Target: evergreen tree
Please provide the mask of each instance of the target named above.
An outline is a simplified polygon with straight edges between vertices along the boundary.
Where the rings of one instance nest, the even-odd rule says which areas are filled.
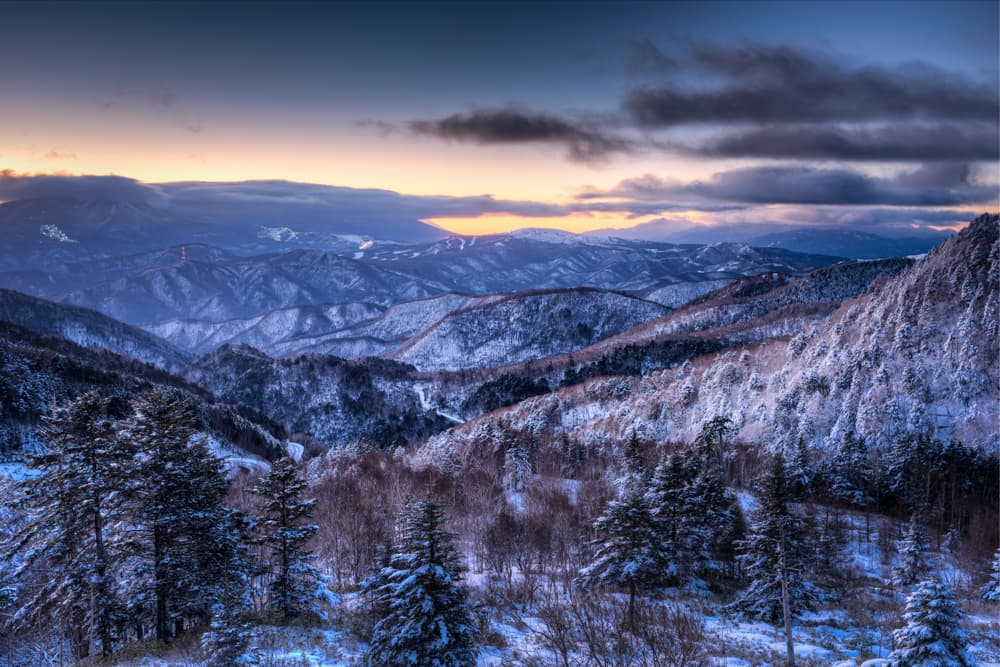
[[[622,449],[622,460],[625,473],[625,486],[629,487],[633,486],[638,487],[645,485],[649,477],[649,472],[642,454],[642,448],[637,433],[633,430],[629,440]]]
[[[132,506],[134,526],[123,539],[139,564],[137,576],[130,591],[132,598],[152,600],[153,625],[157,640],[168,641],[184,629],[185,619],[208,623],[217,604],[241,605],[246,592],[248,563],[241,539],[241,518],[224,504],[229,485],[223,462],[209,452],[203,437],[198,436],[199,423],[192,406],[166,389],[156,388],[138,400],[127,427],[136,455],[137,469],[133,482],[124,489]]]
[[[832,459],[828,475],[830,490],[834,497],[842,502],[855,507],[863,508],[869,506],[873,500],[869,492],[871,485],[870,465],[867,445],[864,438],[855,436],[854,432],[848,432],[843,437]]]
[[[727,559],[731,560],[735,542],[742,537],[742,519],[734,496],[726,487],[722,470],[705,460],[696,460],[695,471],[689,494],[692,513],[688,521],[694,545],[691,555],[693,566],[700,572],[713,572],[722,570]]]
[[[670,565],[664,570],[664,577],[682,583],[691,576],[721,570],[736,534],[739,523],[734,498],[724,485],[721,474],[711,461],[702,460],[696,453],[688,451],[673,454],[665,458],[655,470],[646,496],[652,516],[660,532],[659,540],[662,550],[670,555]]]
[[[581,581],[586,584],[599,584],[625,587],[629,593],[629,620],[634,620],[635,600],[638,590],[659,584],[675,567],[669,547],[661,542],[662,528],[652,516],[647,500],[639,490],[630,490],[622,499],[611,501],[605,512],[594,524],[595,538],[592,542],[594,553],[591,563],[581,571]]]
[[[42,430],[48,449],[31,462],[39,474],[24,483],[18,505],[23,514],[23,522],[3,550],[9,558],[17,558],[20,564],[14,570],[14,580],[25,580],[37,571],[45,571],[45,580],[21,601],[15,619],[39,618],[62,619],[72,628],[71,643],[80,659],[89,655],[89,637],[95,637],[102,655],[107,656],[113,651],[112,623],[117,605],[113,583],[121,557],[109,543],[109,528],[123,519],[123,506],[115,492],[127,473],[129,457],[122,447],[113,422],[108,416],[110,400],[92,392],[83,395],[68,405],[55,408],[45,420]]]
[[[980,598],[986,601],[995,602],[1000,602],[1000,548],[995,553],[992,563],[990,578],[989,582],[980,589]]]
[[[714,417],[703,425],[699,434],[696,438],[695,444],[703,460],[711,463],[724,473],[727,441],[737,430],[729,417],[719,415]]]
[[[811,454],[804,438],[800,437],[797,441],[796,447],[789,462],[788,479],[790,492],[793,498],[800,499],[807,499],[813,494],[816,472],[811,460]]]
[[[902,538],[897,546],[900,557],[900,563],[893,569],[892,583],[897,586],[905,587],[917,583],[931,569],[928,560],[928,540],[926,531],[917,519],[918,515],[914,514]]]
[[[894,667],[971,667],[977,663],[966,651],[969,641],[960,624],[963,616],[958,608],[952,591],[940,581],[928,580],[920,583],[907,599],[904,615],[906,626],[893,632],[894,649],[889,658],[889,666]]]
[[[758,508],[753,518],[748,538],[740,543],[741,558],[749,585],[729,607],[754,619],[775,623],[783,619],[789,621],[783,610],[783,593],[787,598],[789,616],[814,608],[819,598],[815,585],[805,578],[809,568],[809,551],[805,542],[806,530],[803,521],[791,512],[788,505],[788,492],[783,461],[779,455],[763,481]]]
[[[316,500],[303,500],[303,494],[307,487],[305,480],[298,474],[291,457],[284,457],[274,462],[267,476],[250,491],[262,499],[258,507],[258,542],[266,551],[265,564],[270,580],[270,605],[286,620],[312,610],[311,603],[320,584],[320,573],[310,564],[317,557],[305,546],[318,529],[317,525],[309,523]]]
[[[259,663],[259,651],[251,647],[253,633],[249,624],[240,618],[237,609],[218,602],[212,609],[212,618],[209,631],[202,635],[201,644],[207,656],[206,667],[231,667],[255,665]]]
[[[694,472],[688,464],[688,458],[677,452],[664,458],[654,471],[646,497],[653,524],[657,532],[656,541],[665,561],[662,572],[663,579],[678,581],[694,570],[693,553],[699,546],[695,541],[697,537],[692,530],[697,518],[695,514],[698,501],[691,492]]]
[[[399,546],[392,555],[390,564],[377,575],[380,585],[376,595],[388,611],[375,625],[366,661],[373,667],[467,667],[475,664],[477,653],[473,645],[474,630],[471,622],[466,590],[462,583],[464,567],[453,543],[453,536],[442,529],[442,512],[435,502],[427,500],[410,509],[406,517]]]

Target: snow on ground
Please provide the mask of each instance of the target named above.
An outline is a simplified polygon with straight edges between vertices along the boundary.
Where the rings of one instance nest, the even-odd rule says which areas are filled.
[[[418,399],[423,410],[428,411],[432,411],[450,421],[457,424],[461,424],[465,421],[453,414],[445,412],[432,405],[426,396],[426,386],[417,384],[414,388],[417,394]]]
[[[287,445],[286,449],[289,456],[297,463],[301,461],[304,451],[304,447],[302,444],[289,441]]]
[[[38,471],[32,469],[22,463],[14,462],[0,463],[0,477],[4,477],[16,482],[22,482],[38,475]]]

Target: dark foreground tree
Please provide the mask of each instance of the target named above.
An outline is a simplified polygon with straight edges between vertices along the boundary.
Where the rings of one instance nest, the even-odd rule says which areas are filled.
[[[453,543],[453,536],[442,529],[442,511],[435,502],[428,500],[415,505],[407,512],[399,545],[393,552],[389,564],[377,576],[378,586],[376,609],[384,609],[387,614],[375,624],[366,663],[373,667],[467,667],[475,664],[477,653],[473,645],[474,632],[467,601],[467,592],[462,582],[464,567]]]
[[[135,411],[126,426],[136,452],[136,471],[132,482],[125,491],[132,505],[133,526],[124,539],[138,564],[137,575],[129,585],[132,599],[152,601],[152,610],[136,605],[134,613],[151,615],[157,640],[169,641],[184,630],[186,621],[203,624],[213,621],[213,609],[243,606],[248,584],[248,563],[243,542],[245,528],[242,517],[224,504],[229,485],[223,461],[209,452],[203,436],[198,435],[199,423],[192,406],[168,390],[154,389],[136,402]]]
[[[793,514],[788,505],[788,491],[783,460],[780,456],[775,458],[771,469],[763,481],[758,508],[751,525],[749,537],[741,543],[742,558],[749,585],[730,606],[732,610],[740,612],[751,618],[775,624],[780,621],[784,623],[789,650],[788,664],[792,664],[791,641],[791,620],[796,614],[813,608],[818,601],[818,594],[814,585],[806,579],[809,552],[805,543],[806,532],[802,520]]]
[[[258,510],[257,542],[265,549],[264,561],[266,573],[270,581],[270,606],[286,620],[302,614],[316,611],[313,603],[320,583],[320,573],[311,563],[317,557],[305,546],[319,528],[310,521],[316,501],[302,498],[308,485],[297,472],[292,458],[284,457],[274,463],[265,478],[250,491],[261,498]]]
[[[122,482],[128,458],[121,446],[113,421],[108,415],[110,399],[88,392],[69,404],[55,409],[44,421],[42,432],[48,448],[31,463],[39,474],[25,482],[18,504],[23,513],[21,523],[1,552],[18,563],[12,578],[25,586],[26,594],[20,598],[14,621],[64,623],[70,633],[70,642],[79,659],[89,655],[90,638],[95,638],[102,655],[107,656],[113,651],[112,622],[117,605],[113,584],[120,558],[109,545],[109,528],[123,519],[122,499],[115,492]],[[32,574],[45,571],[45,576],[32,580]]]
[[[621,499],[610,502],[605,512],[594,524],[595,537],[592,543],[594,554],[590,563],[582,570],[580,580],[586,585],[610,585],[625,588],[629,594],[628,618],[630,622],[634,619],[635,601],[638,592],[660,584],[673,570],[674,565],[670,546],[662,541],[663,531],[651,514],[648,501],[640,489],[632,489]]]
[[[893,632],[895,649],[889,657],[891,667],[971,667],[977,663],[966,651],[969,641],[961,626],[962,614],[958,608],[952,591],[940,581],[928,580],[920,583],[907,599],[904,617],[907,625]]]

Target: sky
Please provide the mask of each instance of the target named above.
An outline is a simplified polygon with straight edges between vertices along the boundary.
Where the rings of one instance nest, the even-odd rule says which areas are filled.
[[[575,231],[628,227],[781,223],[878,227],[887,231],[954,226],[983,211],[1000,209],[1000,36],[1000,2],[701,2],[197,3],[4,3],[0,34],[0,200],[47,176],[122,176],[146,184],[209,182],[221,191],[236,181],[291,181],[310,193],[327,184],[331,198],[358,189],[396,192],[416,207],[423,219],[460,233],[488,233],[522,227],[553,227]]]

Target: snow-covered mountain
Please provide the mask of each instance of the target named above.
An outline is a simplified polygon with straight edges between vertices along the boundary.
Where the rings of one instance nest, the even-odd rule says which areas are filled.
[[[947,233],[912,235],[893,237],[884,236],[855,229],[793,229],[756,236],[748,241],[755,246],[783,248],[789,250],[806,253],[823,252],[849,258],[870,259],[916,255],[925,253],[948,237]]]
[[[665,306],[625,294],[586,288],[518,293],[499,299],[487,299],[485,303],[475,302],[448,315],[389,354],[391,358],[411,364],[422,370],[457,370],[508,365],[574,351],[604,338],[621,332],[667,312]]]
[[[81,346],[101,348],[123,355],[132,357],[170,371],[177,371],[193,359],[193,355],[148,332],[122,323],[95,311],[79,307],[47,301],[6,289],[0,289],[0,321],[6,321],[39,333],[65,338]]]
[[[49,264],[111,257],[183,244],[209,244],[233,253],[246,255],[292,249],[315,248],[346,253],[356,250],[365,240],[375,238],[409,243],[429,241],[447,235],[443,231],[417,220],[361,218],[353,211],[325,208],[317,210],[294,206],[295,199],[280,209],[238,206],[235,199],[228,206],[219,201],[191,205],[166,195],[160,196],[144,193],[140,196],[118,198],[89,196],[80,198],[71,196],[21,199],[0,204],[0,227],[5,243],[4,251],[0,253],[0,271],[21,270],[43,267]]]
[[[413,367],[391,361],[372,358],[359,361],[348,361],[332,356],[304,355],[290,359],[275,360],[246,345],[225,345],[195,362],[184,371],[184,376],[190,381],[206,388],[222,401],[249,405],[287,425],[290,431],[305,433],[332,447],[365,441],[380,447],[396,446],[441,431],[453,423],[428,407],[418,388],[420,384]]]
[[[92,308],[128,323],[153,325],[176,319],[215,322],[261,316],[267,311],[297,306],[359,301],[383,306],[454,292],[479,295],[535,289],[549,289],[585,286],[633,293],[672,306],[728,280],[765,271],[797,273],[837,261],[829,256],[799,254],[779,249],[759,249],[744,244],[676,245],[546,234],[517,234],[482,237],[452,237],[432,243],[409,245],[363,242],[347,251],[295,250],[263,255],[237,256],[211,246],[182,246],[96,261],[58,262],[0,274],[0,284],[38,296]],[[210,328],[194,322],[190,340],[200,340],[207,336],[197,330]]]
[[[757,247],[781,248],[797,252],[827,254],[856,259],[874,259],[905,256],[924,253],[953,234],[948,231],[886,229],[884,233],[872,233],[873,226],[853,225],[837,227],[798,226],[789,224],[715,225],[685,224],[663,220],[643,223],[630,228],[598,230],[585,234],[597,238],[617,237],[645,241],[673,243],[703,244],[723,242],[738,242]]]
[[[310,341],[332,332],[338,332],[360,322],[366,322],[377,318],[385,312],[385,307],[360,301],[332,304],[296,306],[271,310],[257,315],[220,321],[185,319],[170,320],[147,326],[147,330],[185,349],[201,354],[228,343],[243,343],[270,352],[281,343],[292,344],[303,338]]]
[[[959,234],[895,276],[878,279],[867,292],[840,305],[834,312],[788,335],[694,358],[686,363],[641,374],[599,377],[521,402],[431,438],[416,454],[418,460],[430,463],[461,460],[472,445],[479,449],[500,422],[551,438],[563,433],[582,442],[597,445],[625,441],[633,429],[644,439],[693,439],[700,425],[718,414],[731,417],[745,439],[779,449],[796,444],[798,438],[827,450],[851,430],[884,447],[904,433],[930,431],[945,440],[956,438],[967,444],[992,451],[1000,447],[995,424],[998,399],[998,323],[1000,319],[1000,250],[997,215],[980,217]],[[683,309],[662,319],[685,317]],[[611,338],[600,345],[611,346],[618,342]]]
[[[292,356],[303,353],[321,353],[347,358],[381,355],[415,365],[422,370],[471,368],[504,365],[573,351],[670,311],[660,304],[625,294],[586,288],[475,296],[450,292],[384,307],[369,303],[343,303],[314,306],[296,306],[273,310],[256,316],[213,322],[205,320],[172,320],[147,326],[147,330],[185,349],[203,354],[227,343],[245,343],[273,356]]]
[[[36,332],[0,319],[0,460],[19,457],[24,450],[37,451],[39,424],[52,408],[89,391],[97,391],[115,398],[117,406],[122,407],[143,392],[155,387],[164,387],[176,392],[196,407],[204,433],[212,438],[225,455],[252,456],[260,460],[281,455],[287,435],[283,426],[248,407],[219,403],[204,389],[177,376],[131,357],[92,347],[82,347],[64,338]]]

